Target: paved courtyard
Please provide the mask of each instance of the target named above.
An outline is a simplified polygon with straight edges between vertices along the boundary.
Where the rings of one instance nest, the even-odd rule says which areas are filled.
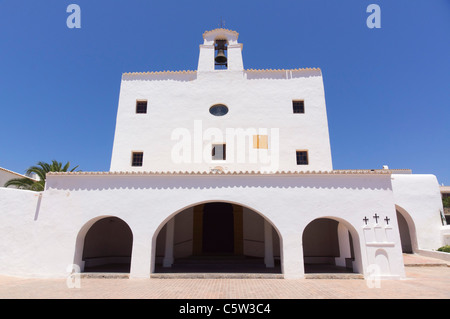
[[[158,279],[154,278],[146,279],[122,279],[80,278],[79,288],[69,288],[66,279],[32,279],[0,276],[0,298],[5,299],[92,299],[137,299],[141,298],[148,299],[321,299],[409,299],[413,298],[450,299],[450,266],[427,264],[428,260],[421,259],[418,263],[415,259],[406,269],[407,278],[400,280],[385,280],[380,282],[380,287],[373,287],[374,283],[361,279],[251,279]]]

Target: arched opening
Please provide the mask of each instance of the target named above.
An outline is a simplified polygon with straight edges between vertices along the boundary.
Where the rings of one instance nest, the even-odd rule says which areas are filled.
[[[352,273],[361,271],[361,265],[359,256],[355,256],[354,245],[359,246],[358,235],[349,224],[339,220],[331,218],[318,218],[309,223],[304,230],[302,238],[304,263],[305,273]]]
[[[401,244],[403,253],[413,253],[417,246],[415,227],[414,223],[410,215],[401,207],[396,205],[396,210],[397,220],[399,231]]]
[[[280,238],[277,231],[268,220],[253,210],[234,203],[218,202],[209,202],[184,209],[165,222],[156,236],[156,245],[154,245],[154,273],[281,273],[281,264],[280,260],[281,246]]]
[[[214,45],[215,52],[214,55],[214,62],[215,70],[226,70],[228,67],[228,60],[227,55],[228,41],[225,39],[216,39]]]
[[[124,221],[116,217],[105,217],[98,220],[90,226],[85,235],[84,240],[81,258],[83,264],[82,271],[87,272],[130,272],[132,246],[133,236],[130,228]]]

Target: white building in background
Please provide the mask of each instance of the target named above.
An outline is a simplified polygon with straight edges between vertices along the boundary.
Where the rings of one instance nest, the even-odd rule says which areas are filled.
[[[226,272],[277,273],[286,278],[302,278],[306,273],[319,271],[354,272],[367,277],[375,274],[383,278],[399,279],[405,276],[402,252],[421,252],[434,250],[443,245],[447,231],[442,222],[443,209],[437,179],[432,175],[414,175],[408,170],[373,169],[363,170],[333,170],[322,75],[321,69],[263,70],[243,69],[242,49],[237,32],[223,29],[204,32],[197,71],[125,73],[122,77],[110,172],[49,173],[45,192],[40,193],[0,188],[0,236],[0,274],[10,275],[64,277],[71,264],[79,265],[82,271],[126,271],[133,277],[149,277],[162,273],[219,271]]]
[[[2,187],[6,184],[5,183],[12,179],[19,179],[23,178],[32,179],[37,179],[37,175],[32,178],[28,176],[20,174],[16,172],[0,167],[0,187]]]

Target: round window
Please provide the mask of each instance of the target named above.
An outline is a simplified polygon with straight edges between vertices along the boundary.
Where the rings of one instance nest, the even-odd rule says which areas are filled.
[[[215,116],[222,116],[228,113],[228,107],[222,104],[215,104],[217,105],[213,105],[209,110],[210,113]]]

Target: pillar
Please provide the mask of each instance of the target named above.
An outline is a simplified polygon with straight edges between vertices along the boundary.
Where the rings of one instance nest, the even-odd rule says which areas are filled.
[[[282,239],[283,243],[282,250],[282,270],[285,279],[293,279],[304,278],[303,246],[302,241],[302,233],[297,231],[299,230],[294,227],[290,229],[280,229],[280,235]]]
[[[193,219],[194,217],[193,224],[193,254],[194,256],[198,256],[202,254],[203,230],[203,211],[204,205],[202,204],[203,205],[198,205],[194,207],[193,212]]]
[[[173,263],[174,259],[173,254],[174,234],[174,230],[175,218],[171,218],[168,222],[166,226],[166,232],[165,249],[165,253],[163,261],[163,267],[171,267]]]
[[[141,227],[146,231],[138,231],[139,227],[135,225],[130,225],[130,228],[135,230],[133,233],[133,242],[131,259],[130,278],[150,278],[150,273],[154,271],[154,261],[152,256],[150,247],[152,247],[152,240],[151,236],[148,236],[148,229],[150,229],[150,224],[146,227]]]
[[[238,205],[233,205],[234,230],[234,254],[237,255],[243,255],[243,207]]]
[[[265,262],[266,268],[273,268],[274,266],[273,244],[273,236],[272,227],[270,223],[266,220],[264,220],[264,236],[265,252],[265,256],[264,260]]]
[[[337,233],[338,231],[338,237],[340,256],[335,258],[336,265],[339,266],[346,267],[346,258],[351,258],[350,243],[349,236],[349,232],[347,228],[341,223],[339,223]]]

